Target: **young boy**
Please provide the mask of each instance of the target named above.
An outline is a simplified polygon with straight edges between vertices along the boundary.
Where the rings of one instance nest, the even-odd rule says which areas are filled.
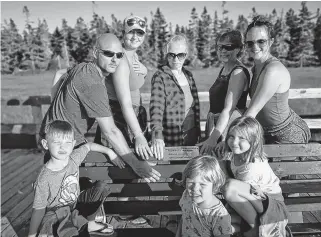
[[[97,151],[108,155],[112,162],[122,168],[124,167],[124,162],[109,148],[93,143],[87,143],[74,150],[73,149],[76,142],[74,139],[74,134],[71,124],[65,121],[57,120],[50,123],[46,130],[46,137],[41,141],[43,148],[49,151],[51,158],[42,168],[34,185],[35,193],[33,208],[29,232],[29,237],[36,236],[39,232],[39,236],[78,236],[78,234],[99,231],[108,234],[113,234],[113,227],[107,224],[94,222],[96,215],[104,200],[110,194],[110,189],[108,185],[101,181],[97,182],[90,188],[80,192],[79,183],[79,166],[86,156],[89,151]]]

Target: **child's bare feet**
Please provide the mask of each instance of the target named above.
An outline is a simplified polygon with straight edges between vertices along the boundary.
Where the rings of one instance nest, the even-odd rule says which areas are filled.
[[[108,235],[108,234],[112,234],[114,231],[113,226],[109,224],[105,223],[100,223],[93,221],[89,221],[88,224],[88,230],[89,234],[91,232],[97,232],[104,233]]]

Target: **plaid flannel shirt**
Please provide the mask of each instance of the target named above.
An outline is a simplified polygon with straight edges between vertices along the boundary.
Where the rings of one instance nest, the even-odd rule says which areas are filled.
[[[152,134],[152,140],[157,139],[163,139],[166,146],[182,146],[184,141],[183,134],[182,125],[185,118],[185,98],[184,93],[177,80],[168,66],[164,65],[159,68],[152,77],[151,84],[150,114],[150,122]],[[192,108],[194,112],[195,120],[195,125],[198,130],[198,136],[200,136],[200,107],[197,89],[192,73],[183,67],[182,70],[189,83],[191,89],[191,93],[194,99]]]

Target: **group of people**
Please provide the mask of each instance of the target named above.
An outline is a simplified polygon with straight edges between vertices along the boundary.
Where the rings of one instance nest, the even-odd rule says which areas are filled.
[[[113,233],[113,228],[110,224],[96,222],[95,217],[104,200],[110,192],[108,185],[101,181],[93,183],[91,187],[80,191],[79,182],[79,164],[83,161],[90,150],[106,153],[112,163],[122,169],[127,163],[137,175],[149,182],[154,182],[160,179],[160,173],[152,168],[153,163],[147,161],[151,157],[163,159],[165,146],[184,146],[199,145],[201,155],[190,160],[183,173],[183,184],[186,188],[180,201],[183,214],[176,236],[228,236],[242,232],[246,236],[284,236],[287,222],[287,214],[278,179],[271,169],[263,151],[263,143],[307,143],[311,136],[308,126],[289,106],[288,98],[291,79],[288,70],[279,60],[271,55],[270,49],[274,41],[273,25],[261,16],[255,17],[248,27],[244,36],[238,30],[228,30],[217,38],[216,43],[218,57],[224,65],[209,92],[210,110],[207,117],[206,130],[206,138],[201,141],[200,118],[200,105],[197,88],[193,75],[184,65],[188,53],[188,41],[184,34],[173,35],[164,46],[165,64],[158,67],[151,80],[150,119],[150,135],[147,128],[147,114],[142,104],[140,89],[144,84],[148,69],[140,62],[136,51],[142,45],[146,32],[146,20],[137,16],[129,16],[124,20],[122,43],[115,35],[108,33],[99,36],[93,50],[93,62],[81,63],[67,70],[58,71],[55,76],[52,91],[52,102],[44,118],[40,131],[41,143],[46,152],[46,162],[34,184],[35,194],[29,236],[46,236],[55,227],[60,236],[85,236],[92,232]],[[86,142],[85,134],[92,126],[97,120],[98,126],[94,143]],[[254,65],[251,70],[241,63],[241,59],[245,49],[253,61]],[[216,195],[220,190],[228,204],[223,205]],[[248,94],[252,100],[246,105]],[[96,204],[88,207],[89,202]]]

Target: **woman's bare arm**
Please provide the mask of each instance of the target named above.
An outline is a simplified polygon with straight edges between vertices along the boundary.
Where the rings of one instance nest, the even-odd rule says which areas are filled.
[[[219,138],[223,133],[228,124],[230,118],[235,109],[238,102],[244,90],[247,86],[248,82],[246,74],[244,73],[242,69],[235,69],[231,75],[227,92],[225,100],[224,108],[221,113],[219,117],[216,125],[211,132],[210,136],[207,140],[202,143],[202,147],[200,150],[201,153],[209,153],[213,150],[216,145]]]
[[[112,76],[113,82],[119,103],[120,103],[124,117],[135,137],[135,147],[136,153],[140,155],[144,159],[149,159],[149,157],[153,155],[149,147],[146,139],[143,134],[138,121],[135,113],[133,109],[129,84],[129,78],[130,70],[128,64],[128,60],[123,59],[120,63],[116,71]]]

